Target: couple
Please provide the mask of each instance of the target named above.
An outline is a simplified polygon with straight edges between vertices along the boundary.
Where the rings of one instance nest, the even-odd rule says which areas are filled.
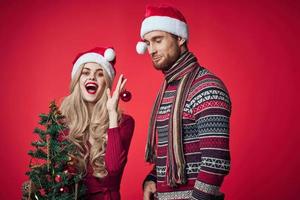
[[[146,149],[146,161],[154,164],[154,167],[143,182],[144,199],[156,198],[161,199],[224,199],[224,195],[219,190],[224,177],[229,171],[230,158],[229,151],[229,120],[231,109],[231,102],[226,88],[220,79],[198,64],[197,59],[188,49],[188,27],[184,16],[175,8],[168,6],[147,6],[140,34],[143,41],[138,43],[136,51],[141,54],[147,50],[152,59],[154,67],[164,73],[165,78],[154,105],[150,123]],[[121,75],[114,91],[110,91],[115,75],[115,54],[113,48],[103,48],[99,47],[78,55],[73,64],[71,86],[71,94],[64,99],[60,107],[62,114],[66,117],[69,130],[68,139],[76,144],[80,153],[78,158],[82,171],[85,176],[85,183],[88,189],[87,199],[94,200],[108,199],[115,200],[121,199],[119,189],[122,175],[127,159],[128,151],[134,128],[134,121],[131,116],[120,113],[118,106],[119,97],[125,86],[127,80]]]

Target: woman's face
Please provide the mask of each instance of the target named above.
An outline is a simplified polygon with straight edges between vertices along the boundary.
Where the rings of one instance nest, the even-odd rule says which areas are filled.
[[[102,67],[99,64],[95,63],[86,63],[83,67],[80,77],[79,81],[80,89],[83,99],[88,103],[92,103],[95,104],[101,97],[106,84],[104,76]]]

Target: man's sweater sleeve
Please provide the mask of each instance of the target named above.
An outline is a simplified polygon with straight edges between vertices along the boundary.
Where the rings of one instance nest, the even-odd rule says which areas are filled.
[[[197,125],[199,140],[199,149],[201,153],[201,168],[196,180],[192,194],[192,199],[210,200],[223,199],[224,195],[219,190],[224,178],[229,172],[230,164],[229,141],[229,125],[231,110],[231,102],[227,90],[221,81],[217,80],[214,84],[207,84],[207,86],[202,86],[201,90],[196,94],[194,99],[195,101],[193,108],[193,112]]]

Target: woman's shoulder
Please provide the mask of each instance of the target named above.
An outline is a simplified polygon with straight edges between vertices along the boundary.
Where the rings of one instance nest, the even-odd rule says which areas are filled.
[[[121,121],[121,125],[122,124],[126,123],[125,124],[127,123],[134,124],[134,118],[130,115],[122,113]]]
[[[135,125],[135,124],[134,120],[132,116],[126,114],[122,114],[120,125],[119,124],[120,129],[120,133],[122,136],[123,137],[128,139],[128,141],[130,141],[133,134],[134,129]]]
[[[123,127],[125,127],[130,129],[134,129],[135,123],[135,121],[133,117],[127,114],[122,113],[120,124],[121,129]]]

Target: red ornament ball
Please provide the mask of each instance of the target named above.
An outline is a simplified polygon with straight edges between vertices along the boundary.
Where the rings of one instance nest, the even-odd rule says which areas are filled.
[[[127,102],[131,100],[132,96],[130,92],[125,90],[124,91],[120,93],[120,97],[122,101]]]
[[[56,175],[55,178],[56,183],[57,182],[61,182],[62,180],[61,176],[60,175]]]
[[[46,192],[44,188],[40,189],[39,191],[41,195],[41,196],[45,196]]]

